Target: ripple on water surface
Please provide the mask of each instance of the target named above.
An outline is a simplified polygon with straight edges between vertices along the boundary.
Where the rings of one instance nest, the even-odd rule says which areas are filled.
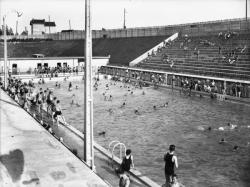
[[[175,144],[180,167],[177,171],[181,181],[187,186],[211,186],[215,187],[228,186],[250,186],[250,167],[248,166],[250,162],[250,147],[247,146],[247,142],[250,142],[250,128],[246,128],[250,123],[250,107],[243,105],[216,101],[208,99],[183,96],[176,92],[162,89],[155,90],[150,88],[146,88],[133,90],[133,95],[129,94],[126,88],[120,88],[121,82],[116,85],[111,85],[107,93],[113,95],[113,101],[104,101],[103,94],[105,91],[106,80],[102,80],[98,90],[94,92],[94,128],[95,138],[98,143],[107,148],[109,142],[115,139],[118,139],[132,149],[135,161],[135,165],[144,174],[148,176],[160,184],[164,182],[164,166],[163,155],[168,148],[169,144]],[[70,92],[67,90],[68,82],[63,82],[60,89],[55,89],[54,92],[61,101],[63,112],[68,122],[79,130],[83,130],[83,82],[73,82],[73,85],[79,85],[80,89]],[[222,131],[213,130],[225,125],[230,122],[239,126],[238,130]],[[79,107],[70,105],[71,97],[73,93],[81,106]],[[218,143],[222,137],[226,139],[227,143],[223,145]],[[100,131],[105,131],[107,136],[97,136]],[[239,150],[235,152],[232,151],[234,145],[239,145]],[[167,100],[169,104],[167,108],[161,107]],[[48,83],[46,87],[54,87],[54,83]],[[139,110],[140,116],[134,113],[135,108]],[[126,102],[126,106],[121,109],[122,102]],[[214,129],[210,132],[206,130],[210,126]],[[111,114],[108,109],[113,109]],[[146,94],[142,95],[143,89]],[[156,110],[152,109],[155,104]]]

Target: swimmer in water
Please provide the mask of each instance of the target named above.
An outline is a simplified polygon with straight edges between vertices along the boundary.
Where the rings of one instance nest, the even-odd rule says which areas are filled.
[[[58,82],[56,82],[55,87],[58,87]]]
[[[73,94],[72,97],[71,105],[75,104],[75,94]]]
[[[72,91],[72,82],[69,83],[68,91]]]
[[[233,151],[237,151],[239,148],[240,147],[236,145],[233,147]]]
[[[209,126],[207,130],[210,131],[213,129]]]
[[[72,98],[71,105],[75,105],[74,104],[79,107],[80,107],[80,105],[77,101],[75,93],[74,95],[73,93]]]
[[[229,123],[228,122],[228,127],[232,130],[237,128],[237,125],[236,125]]]
[[[113,110],[114,109],[109,108],[108,112],[109,112],[110,115],[114,113]]]
[[[109,100],[110,101],[114,100],[113,99],[112,95],[110,95]]]
[[[134,112],[137,116],[138,115],[140,114],[137,108],[136,110],[135,108]]]
[[[224,127],[219,127],[218,130],[220,131],[224,131]]]
[[[124,108],[126,104],[124,101],[123,103],[120,107],[120,108]]]
[[[168,102],[166,102],[163,106],[163,107],[167,107],[168,106]]]
[[[153,108],[155,110],[158,108],[154,105]]]
[[[219,142],[219,144],[223,144],[226,143],[225,139],[223,137]]]

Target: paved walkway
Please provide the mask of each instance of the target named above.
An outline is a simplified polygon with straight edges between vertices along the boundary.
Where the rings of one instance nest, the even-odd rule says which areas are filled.
[[[57,187],[76,187],[80,186],[82,187],[86,186],[91,187],[93,186],[100,187],[108,186],[103,180],[94,173],[82,162],[77,158],[47,131],[43,128],[27,113],[14,102],[0,89],[0,187],[24,186],[28,187],[32,186]]]

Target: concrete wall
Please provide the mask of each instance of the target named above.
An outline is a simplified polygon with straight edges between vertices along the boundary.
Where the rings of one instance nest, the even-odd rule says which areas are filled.
[[[112,38],[136,37],[154,36],[158,36],[171,35],[177,32],[182,33],[189,34],[194,36],[211,34],[217,34],[222,31],[232,31],[245,32],[250,30],[250,17],[246,23],[246,19],[238,19],[224,20],[205,22],[190,23],[186,24],[173,25],[154,27],[143,27],[122,29],[92,30],[92,38],[105,38],[103,37]],[[55,40],[73,40],[84,39],[85,37],[84,31],[78,30],[80,31],[75,31],[64,33],[59,32],[57,33],[40,35],[18,36],[10,36],[9,38],[40,38],[44,39],[49,38]],[[1,40],[4,36],[0,36]]]
[[[45,33],[45,29],[44,24],[33,24],[31,30],[33,35],[41,35],[44,31]]]
[[[148,54],[152,54],[154,52],[156,53],[158,49],[159,48],[163,47],[165,42],[174,41],[177,37],[178,39],[178,33],[175,33],[175,34],[168,38],[163,41],[157,45],[147,51],[135,59],[133,61],[129,62],[129,66],[134,66],[140,62],[148,57]]]
[[[12,58],[8,59],[8,66],[11,70],[13,72],[19,72],[24,73],[30,70],[34,71],[33,70],[38,67],[39,63],[42,67],[47,63],[49,68],[50,67],[57,67],[57,64],[60,63],[62,68],[64,63],[65,63],[71,67],[75,67],[79,64],[80,66],[84,66],[84,62],[78,62],[78,59],[81,57],[67,57],[63,58],[56,57],[51,58],[47,57],[49,58]],[[98,67],[107,65],[109,62],[109,57],[93,57],[92,63],[93,67],[93,69],[97,69]],[[0,59],[0,73],[3,73],[4,71],[4,64],[3,59]],[[17,65],[17,69],[13,68],[13,64],[15,64]]]

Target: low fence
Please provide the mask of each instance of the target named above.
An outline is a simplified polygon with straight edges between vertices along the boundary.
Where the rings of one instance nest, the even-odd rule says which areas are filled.
[[[190,82],[191,81],[202,81],[200,82],[214,81],[218,89],[213,93],[228,96],[238,97],[245,98],[250,98],[250,81],[231,79],[222,78],[205,76],[170,72],[149,70],[134,68],[123,67],[109,66],[102,66],[100,69],[100,73],[117,77],[122,77],[126,79],[133,79],[137,81],[145,81],[154,84],[163,84],[170,87],[179,87],[179,88],[183,87],[182,80],[186,79]],[[238,92],[236,85],[240,85]],[[194,92],[195,90],[193,87],[192,89]],[[203,91],[205,94],[205,90],[200,90]],[[240,90],[240,95],[239,95]]]

